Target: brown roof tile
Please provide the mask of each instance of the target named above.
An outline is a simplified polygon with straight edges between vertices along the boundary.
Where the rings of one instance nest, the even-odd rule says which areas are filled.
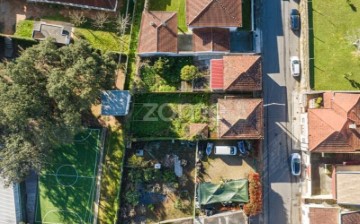
[[[97,8],[102,9],[115,11],[116,9],[117,4],[117,0],[27,0],[30,2],[35,2],[52,3],[57,4],[72,5],[78,7],[84,7]]]
[[[142,16],[139,39],[138,52],[139,53],[171,52],[173,53],[177,53],[177,16],[176,12],[145,11],[147,10],[144,10]]]
[[[193,51],[197,52],[208,51],[206,52],[219,51],[229,51],[230,49],[230,33],[228,29],[222,28],[199,28],[197,29],[193,29]]]
[[[191,123],[189,126],[189,137],[192,137],[197,136],[201,138],[201,139],[205,139],[208,138],[209,132],[208,125],[204,123]]]
[[[324,93],[324,108],[316,109],[309,109],[308,112],[309,134],[309,150],[316,152],[351,152],[360,149],[360,94],[336,93],[332,94],[328,93]],[[357,128],[353,129],[349,129],[349,124],[357,124]]]
[[[218,99],[218,138],[241,139],[259,139],[263,137],[263,106],[262,99],[248,99],[230,98],[225,99]]]
[[[341,224],[355,224],[360,223],[360,212],[353,212],[349,213],[341,214]]]
[[[312,207],[310,208],[309,209],[309,218],[310,224],[339,224],[338,220],[339,218],[339,208],[316,208]]]
[[[188,26],[199,27],[242,27],[242,0],[187,0],[186,2],[186,14],[187,22]]]
[[[232,56],[223,56],[224,64],[224,89],[228,91],[254,91],[262,89],[262,78],[261,61],[261,57],[258,55],[236,55]]]

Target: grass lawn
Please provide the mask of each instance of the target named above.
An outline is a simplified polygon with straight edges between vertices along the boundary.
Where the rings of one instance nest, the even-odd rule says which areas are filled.
[[[97,30],[86,28],[75,28],[75,36],[87,40],[93,47],[101,50],[106,52],[107,51],[111,51],[122,52],[127,53],[130,39],[129,35],[118,36],[116,33],[107,31]]]
[[[313,27],[313,33],[310,31],[310,58],[314,58],[314,61],[311,61],[311,87],[317,90],[360,90],[360,52],[356,52],[356,47],[351,44],[356,41],[354,40],[359,39],[360,33],[360,15],[359,11],[360,3],[357,1],[351,1],[353,4],[352,8],[346,1],[329,1],[313,0],[311,9],[311,3],[309,3],[310,28]],[[350,74],[345,78],[343,75]]]
[[[121,173],[123,158],[125,152],[125,148],[122,129],[118,128],[117,130],[110,129],[108,135],[106,149],[106,153],[102,178],[101,183],[101,194],[99,210],[99,219],[100,223],[115,223],[114,221],[117,217],[117,213],[119,205],[119,196],[121,185]]]
[[[25,38],[32,38],[32,36],[34,21],[32,20],[21,20],[23,21],[19,21],[16,25],[16,31],[14,35],[15,36]]]
[[[185,4],[186,0],[150,0],[150,10],[159,11],[175,11],[179,14],[177,14],[178,20],[178,25],[181,30],[185,32],[187,31],[186,18]]]
[[[189,124],[192,123],[208,123],[209,119],[208,114],[211,109],[209,101],[209,94],[201,93],[203,94],[177,94],[139,94],[134,97],[134,106],[131,124],[131,132],[134,138],[188,138]]]
[[[41,172],[39,177],[38,194],[35,222],[38,223],[93,223],[93,207],[96,188],[96,177],[98,161],[100,130],[90,130],[80,135],[76,136],[74,143],[70,145],[65,145],[56,150],[52,160],[47,168]]]
[[[95,29],[92,25],[91,20],[87,19],[87,21],[79,27],[74,27],[74,34],[75,38],[82,38],[88,41],[94,48],[99,49],[105,52],[110,51],[120,52],[124,53],[128,53],[128,47],[130,39],[130,35],[125,35],[121,36],[117,35],[115,27],[114,21],[109,21],[103,29]],[[64,16],[60,14],[56,14],[43,17],[41,19],[58,21],[67,22],[71,23],[70,18]]]

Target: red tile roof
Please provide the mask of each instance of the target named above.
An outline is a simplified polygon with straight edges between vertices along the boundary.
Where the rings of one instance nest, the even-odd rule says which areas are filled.
[[[177,53],[178,50],[177,45],[177,16],[176,12],[154,11],[148,11],[144,10],[142,16],[140,31],[138,50],[138,53],[147,53],[164,52],[168,52]]]
[[[209,52],[216,51],[226,51],[226,52],[230,51],[230,33],[229,29],[221,28],[196,28],[198,29],[193,29],[193,51],[198,52],[205,51]]]
[[[199,27],[242,27],[242,0],[186,0],[186,17],[188,26]]]
[[[252,99],[229,98],[225,99],[218,99],[218,138],[231,139],[259,139],[263,137],[263,106],[262,99]]]
[[[338,219],[339,221],[339,208],[318,208],[313,207],[309,208],[309,224],[339,224]]]
[[[356,224],[360,223],[360,211],[356,212],[354,212],[341,214],[341,224]]]
[[[208,138],[209,132],[208,125],[204,123],[191,123],[189,126],[189,131],[188,133],[190,138],[197,137],[197,138],[206,139]]]
[[[256,91],[262,89],[262,79],[261,58],[259,55],[234,55],[230,56],[223,56],[224,62],[224,89],[228,91]]]
[[[212,59],[210,62],[211,65],[210,66],[211,79],[210,83],[211,89],[223,89],[224,81],[224,66],[223,59]]]
[[[309,109],[308,112],[309,134],[309,150],[316,152],[352,152],[360,149],[360,94],[336,93],[332,94],[326,93],[324,95],[324,108],[314,109]],[[352,129],[348,126],[355,124],[356,128]]]
[[[99,9],[115,11],[117,6],[117,0],[27,0],[30,2],[34,2],[51,3],[56,4],[69,5],[77,7],[87,7],[95,9]]]

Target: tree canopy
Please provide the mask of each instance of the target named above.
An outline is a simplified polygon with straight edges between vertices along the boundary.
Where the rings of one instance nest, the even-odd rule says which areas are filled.
[[[31,170],[39,171],[51,158],[51,152],[66,140],[73,139],[75,133],[82,129],[82,115],[89,110],[91,105],[98,102],[101,90],[110,88],[113,83],[116,65],[111,54],[102,54],[96,51],[87,43],[83,41],[78,41],[73,44],[59,48],[51,40],[47,40],[23,51],[20,57],[13,61],[0,65],[0,175],[9,183],[22,181]]]

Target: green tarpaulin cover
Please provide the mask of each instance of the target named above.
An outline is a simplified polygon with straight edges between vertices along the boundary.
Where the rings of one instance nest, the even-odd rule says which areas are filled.
[[[219,184],[207,183],[200,183],[197,190],[199,203],[202,205],[207,205],[215,203],[228,202],[237,202],[248,203],[249,199],[248,190],[248,179],[241,179],[239,180],[234,180]]]

